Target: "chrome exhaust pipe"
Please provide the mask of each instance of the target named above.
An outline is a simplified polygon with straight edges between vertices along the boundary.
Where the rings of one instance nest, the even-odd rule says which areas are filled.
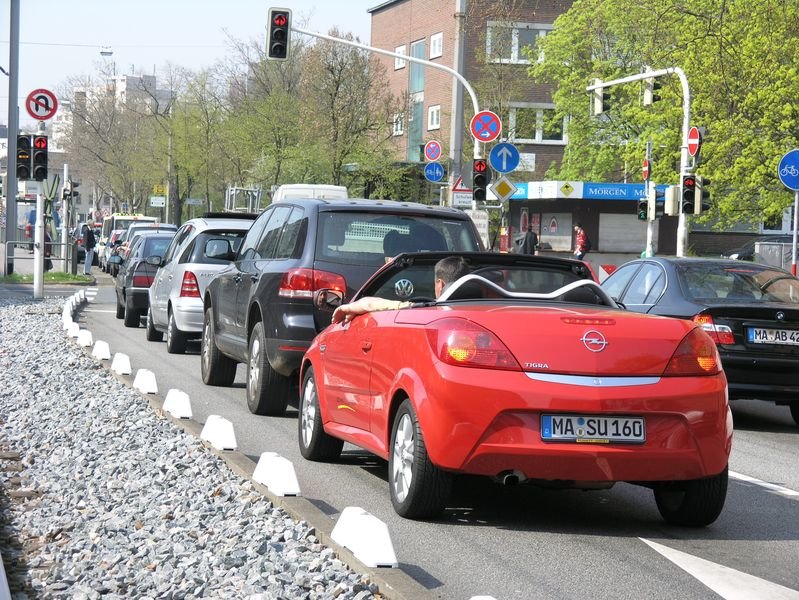
[[[497,478],[503,485],[508,486],[512,486],[517,485],[527,480],[525,474],[517,470],[513,470],[500,473]]]

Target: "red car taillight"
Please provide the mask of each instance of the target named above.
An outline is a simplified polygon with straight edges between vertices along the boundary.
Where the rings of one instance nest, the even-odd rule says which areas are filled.
[[[194,273],[190,271],[185,271],[183,277],[179,297],[190,297],[199,298],[200,296],[198,282]]]
[[[494,333],[474,323],[463,319],[449,318],[435,322],[428,328],[427,333],[428,340],[435,355],[443,362],[451,365],[506,370],[521,370],[520,366],[510,351]]]
[[[279,289],[278,296],[288,298],[312,298],[314,291],[325,288],[336,290],[346,294],[346,281],[344,277],[338,274],[324,271],[304,268],[297,268],[284,273]]]
[[[691,376],[714,375],[719,373],[721,369],[721,361],[715,343],[703,329],[698,327],[692,330],[681,342],[672,356],[663,374],[665,376]]]
[[[140,263],[135,270],[132,279],[132,287],[150,287],[154,278],[154,274],[146,271],[146,263]]]
[[[700,325],[702,329],[706,332],[716,344],[731,345],[735,343],[734,337],[730,326],[715,324],[711,315],[706,313],[701,313],[694,316],[692,320],[696,323]]]

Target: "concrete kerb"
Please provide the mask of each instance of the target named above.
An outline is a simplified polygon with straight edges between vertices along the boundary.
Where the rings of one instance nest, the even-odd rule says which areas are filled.
[[[204,447],[225,462],[234,473],[249,480],[255,489],[265,497],[275,506],[284,510],[293,519],[306,522],[314,529],[316,536],[322,544],[334,550],[340,560],[360,573],[368,574],[373,582],[377,584],[382,598],[386,600],[433,600],[440,597],[400,569],[375,568],[365,565],[348,549],[342,546],[332,539],[332,534],[336,521],[305,497],[299,496],[280,496],[273,493],[266,487],[252,478],[258,464],[240,451],[219,451],[204,441]],[[160,417],[168,420],[178,429],[201,440],[201,436],[204,425],[193,419],[178,418],[165,411],[163,406],[165,398],[158,394],[144,394],[136,389],[146,400],[151,409]],[[133,389],[133,374],[124,375],[114,372],[107,361],[96,361],[121,383]],[[81,348],[87,355],[91,356],[91,347]]]

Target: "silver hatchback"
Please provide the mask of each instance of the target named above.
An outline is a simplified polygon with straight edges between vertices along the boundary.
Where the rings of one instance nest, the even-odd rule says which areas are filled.
[[[207,285],[219,271],[229,265],[228,261],[207,257],[207,249],[211,248],[213,253],[214,243],[230,244],[236,250],[257,215],[239,213],[209,213],[204,216],[187,221],[178,230],[162,259],[152,257],[153,264],[159,267],[149,291],[150,306],[147,316],[146,336],[149,341],[161,341],[166,332],[168,353],[184,353],[188,340],[200,337],[203,326],[203,295]]]

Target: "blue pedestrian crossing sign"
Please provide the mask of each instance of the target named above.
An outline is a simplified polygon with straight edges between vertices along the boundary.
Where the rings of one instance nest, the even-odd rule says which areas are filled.
[[[489,157],[490,164],[493,169],[501,173],[507,173],[513,171],[518,167],[520,160],[520,154],[518,150],[513,144],[507,142],[503,142],[496,145],[491,151]]]
[[[435,162],[431,162],[426,165],[424,169],[424,174],[427,180],[434,182],[437,182],[443,179],[445,175],[445,170],[443,166],[439,163]]]

